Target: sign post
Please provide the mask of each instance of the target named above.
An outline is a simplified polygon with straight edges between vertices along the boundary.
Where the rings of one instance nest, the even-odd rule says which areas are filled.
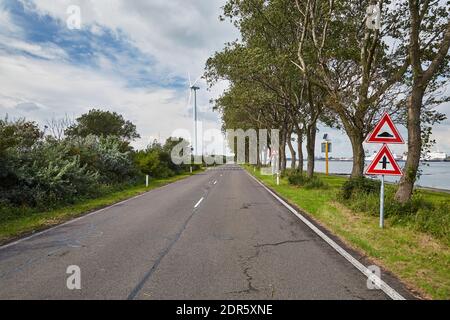
[[[329,173],[329,153],[333,152],[332,151],[332,145],[329,139],[328,138],[328,134],[325,134],[323,138],[324,140],[324,142],[322,144],[322,153],[325,153],[326,167],[326,174],[328,177]]]
[[[381,183],[380,200],[380,228],[384,228],[384,198],[385,200],[384,193],[384,175],[381,175]]]
[[[276,174],[276,178],[277,184],[278,186],[280,183],[280,176],[278,151],[277,150],[273,150],[271,154],[272,168],[272,175]]]
[[[398,144],[404,144],[404,141],[398,131],[389,115],[386,112],[366,141],[368,143],[382,143],[383,145],[381,149],[375,157],[373,161],[366,170],[366,175],[381,175],[380,206],[380,228],[384,228],[384,213],[385,191],[385,175],[394,176],[402,176],[403,174],[393,155],[388,147],[387,143]]]

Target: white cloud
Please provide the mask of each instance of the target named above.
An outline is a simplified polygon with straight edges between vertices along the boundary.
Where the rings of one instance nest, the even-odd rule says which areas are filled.
[[[22,41],[16,38],[7,36],[0,34],[0,42],[8,45],[8,49],[18,51],[32,55],[39,58],[47,59],[51,60],[56,59],[61,60],[67,58],[67,54],[64,50],[52,43],[47,43],[44,45],[33,44]]]
[[[154,137],[168,138],[174,130],[180,128],[192,129],[191,107],[187,106],[188,84],[184,90],[164,88],[164,81],[174,77],[187,77],[188,71],[194,76],[202,74],[206,59],[216,50],[220,50],[224,42],[232,40],[237,36],[229,24],[218,22],[218,15],[225,0],[184,1],[140,0],[131,1],[119,0],[62,0],[58,1],[38,0],[32,2],[21,0],[27,10],[37,10],[42,14],[47,14],[59,20],[62,28],[66,27],[65,22],[68,17],[66,10],[70,5],[80,5],[82,17],[82,28],[87,29],[96,35],[101,35],[106,28],[126,37],[132,45],[156,62],[150,66],[143,64],[139,70],[127,64],[127,57],[116,56],[118,63],[114,63],[100,52],[92,57],[97,63],[97,70],[82,65],[73,65],[66,61],[66,53],[55,44],[41,45],[24,41],[23,30],[15,26],[7,12],[0,9],[0,42],[7,44],[7,49],[0,50],[0,114],[8,113],[10,117],[24,117],[44,123],[46,119],[67,115],[76,117],[94,107],[116,111],[136,124],[143,138],[135,144],[141,148]],[[205,118],[205,128],[221,128],[218,115],[212,115],[209,100],[218,91],[206,92],[206,83],[201,83],[202,89],[198,97],[200,117]],[[151,71],[161,78],[161,85],[153,85],[148,88],[131,88],[124,74],[142,71]],[[46,59],[36,59],[23,53]]]
[[[153,137],[168,137],[177,128],[191,129],[192,121],[188,114],[185,96],[172,89],[155,88],[151,89],[136,88],[130,89],[123,80],[104,75],[92,70],[69,66],[54,61],[38,60],[18,55],[16,56],[0,56],[0,88],[9,95],[0,95],[0,113],[8,114],[12,117],[26,117],[43,123],[53,117],[61,117],[67,114],[73,117],[87,111],[91,108],[96,107],[121,113],[128,119],[136,123],[143,139],[136,146],[143,147]],[[206,127],[216,127],[217,123],[208,123]]]
[[[135,0],[131,1],[119,0],[61,0],[56,2],[52,0],[35,0],[34,2],[39,10],[43,13],[49,14],[63,22],[68,18],[66,10],[69,5],[77,5],[81,8],[82,27],[99,32],[99,26],[105,27],[117,32],[122,32],[129,37],[132,41],[142,52],[152,55],[165,67],[169,67],[172,72],[185,76],[188,71],[195,73],[201,73],[206,60],[214,50],[220,50],[224,42],[231,41],[238,37],[237,32],[229,23],[219,23],[218,18],[225,0],[199,0],[195,1],[175,0]]]

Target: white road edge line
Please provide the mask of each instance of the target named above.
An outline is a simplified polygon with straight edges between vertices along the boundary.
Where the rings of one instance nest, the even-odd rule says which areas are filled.
[[[375,283],[379,284],[381,290],[393,300],[406,300],[403,296],[399,294],[396,290],[391,287],[380,278],[373,273],[350,254],[325,234],[313,224],[306,218],[272,191],[256,178],[250,174],[245,170],[246,173],[251,177],[267,191],[284,206],[295,215],[314,232],[354,266],[356,268],[367,277],[373,279]]]
[[[195,209],[201,204],[204,199],[204,197],[202,197],[197,203],[194,207]]]
[[[115,207],[144,196],[154,191],[163,189],[170,186],[175,183],[169,183],[169,184],[150,190],[138,195],[120,202],[114,204],[98,210],[92,212],[88,214],[82,215],[79,217],[60,224],[54,226],[26,237],[22,238],[10,243],[0,246],[0,250],[16,245],[20,243],[34,238],[56,229],[76,222],[88,217],[104,211]],[[183,180],[178,181],[184,181]]]

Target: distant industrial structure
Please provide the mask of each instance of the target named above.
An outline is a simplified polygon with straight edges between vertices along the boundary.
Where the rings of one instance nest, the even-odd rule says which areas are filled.
[[[447,153],[436,151],[438,152],[430,152],[425,155],[421,160],[426,161],[435,162],[448,161],[449,157],[448,157]]]

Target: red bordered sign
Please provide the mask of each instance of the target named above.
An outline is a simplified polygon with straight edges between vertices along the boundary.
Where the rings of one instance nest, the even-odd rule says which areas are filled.
[[[398,130],[394,124],[389,114],[385,113],[373,131],[369,136],[366,141],[368,143],[382,143],[401,144],[405,143]]]
[[[403,174],[400,168],[387,145],[384,145],[377,155],[376,155],[374,160],[369,166],[366,171],[366,175],[383,175],[398,176],[402,176]]]

